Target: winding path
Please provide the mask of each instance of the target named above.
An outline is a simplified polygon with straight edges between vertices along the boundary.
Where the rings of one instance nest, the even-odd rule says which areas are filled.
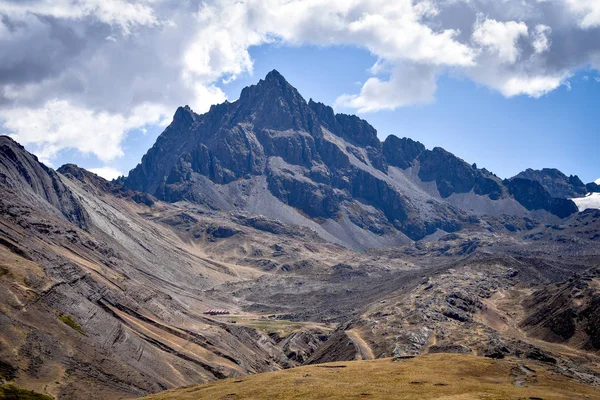
[[[345,331],[346,335],[352,340],[354,344],[358,347],[362,360],[371,360],[375,359],[374,353],[366,341],[363,339],[358,331],[354,329],[349,330]]]

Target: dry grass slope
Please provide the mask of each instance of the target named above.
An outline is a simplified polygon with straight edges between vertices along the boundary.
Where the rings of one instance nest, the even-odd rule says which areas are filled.
[[[539,363],[514,359],[495,360],[467,355],[443,354],[433,354],[395,362],[390,359],[334,363],[302,367],[275,372],[218,381],[203,385],[168,391],[144,398],[148,400],[254,399],[440,399],[448,400],[455,399],[465,400],[472,399],[504,400],[509,399],[599,399],[600,389],[584,385],[555,374],[548,370],[548,366]]]

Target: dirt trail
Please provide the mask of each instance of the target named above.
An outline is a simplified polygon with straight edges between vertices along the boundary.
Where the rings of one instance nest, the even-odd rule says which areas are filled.
[[[374,353],[366,341],[363,339],[358,331],[354,329],[350,329],[345,332],[350,339],[358,346],[362,360],[371,360],[375,359]]]

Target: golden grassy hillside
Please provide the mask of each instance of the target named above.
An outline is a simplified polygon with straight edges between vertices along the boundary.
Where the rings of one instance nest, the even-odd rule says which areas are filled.
[[[560,399],[600,399],[600,388],[592,387],[576,382],[548,370],[548,366],[540,363],[514,359],[495,360],[467,355],[443,354],[434,354],[394,362],[390,359],[344,362],[301,367],[292,369],[218,381],[203,385],[171,390],[147,397],[146,400],[255,399],[441,399],[447,400],[491,399],[541,399],[545,400]]]

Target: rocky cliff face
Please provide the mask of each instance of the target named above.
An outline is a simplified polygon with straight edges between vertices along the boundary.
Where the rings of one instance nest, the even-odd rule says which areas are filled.
[[[495,208],[495,201],[509,199],[511,195],[500,179],[484,169],[478,169],[441,148],[427,150],[420,142],[389,136],[383,144],[378,138],[376,130],[365,121],[355,116],[334,113],[333,108],[311,100],[307,103],[298,92],[276,71],[272,71],[256,85],[245,88],[237,101],[213,106],[207,114],[197,115],[188,107],[178,108],[172,123],[124,181],[125,187],[144,192],[170,202],[185,200],[224,210],[241,209],[281,219],[285,222],[310,226],[322,231],[322,237],[332,237],[348,246],[371,247],[382,234],[400,241],[402,237],[418,240],[438,230],[455,231],[470,223],[476,223],[468,211],[445,200],[455,194],[463,194],[462,203],[488,204],[487,208]],[[542,206],[542,209],[561,216],[568,215],[569,209]],[[463,196],[471,196],[473,201],[466,201]],[[429,190],[434,182],[436,193]]]
[[[82,228],[86,228],[88,218],[80,203],[75,198],[72,193],[62,182],[56,172],[38,161],[37,157],[25,151],[23,147],[7,136],[0,136],[0,183],[8,193],[20,196],[22,200],[35,207],[40,207],[54,214],[59,214],[71,222]]]
[[[593,182],[586,184],[586,189],[588,193],[596,193],[600,192],[600,185],[594,182]]]
[[[527,169],[514,177],[539,182],[551,197],[564,199],[584,196],[588,191],[585,184],[580,180],[578,176],[574,175],[567,176],[557,169],[547,168],[540,170]]]
[[[446,198],[455,193],[468,193],[472,191],[476,194],[489,196],[491,200],[498,200],[504,195],[501,186],[501,180],[485,170],[480,170],[441,148],[437,147],[432,150],[428,150],[420,143],[407,138],[400,139],[390,134],[383,144],[383,151],[389,164],[404,169],[415,166],[419,167],[418,177],[424,182],[434,182],[442,198]]]
[[[564,218],[578,212],[577,206],[570,200],[563,198],[555,198],[550,195],[539,182],[520,178],[514,178],[506,182],[510,193],[523,205],[529,210],[545,210],[562,218]]]

